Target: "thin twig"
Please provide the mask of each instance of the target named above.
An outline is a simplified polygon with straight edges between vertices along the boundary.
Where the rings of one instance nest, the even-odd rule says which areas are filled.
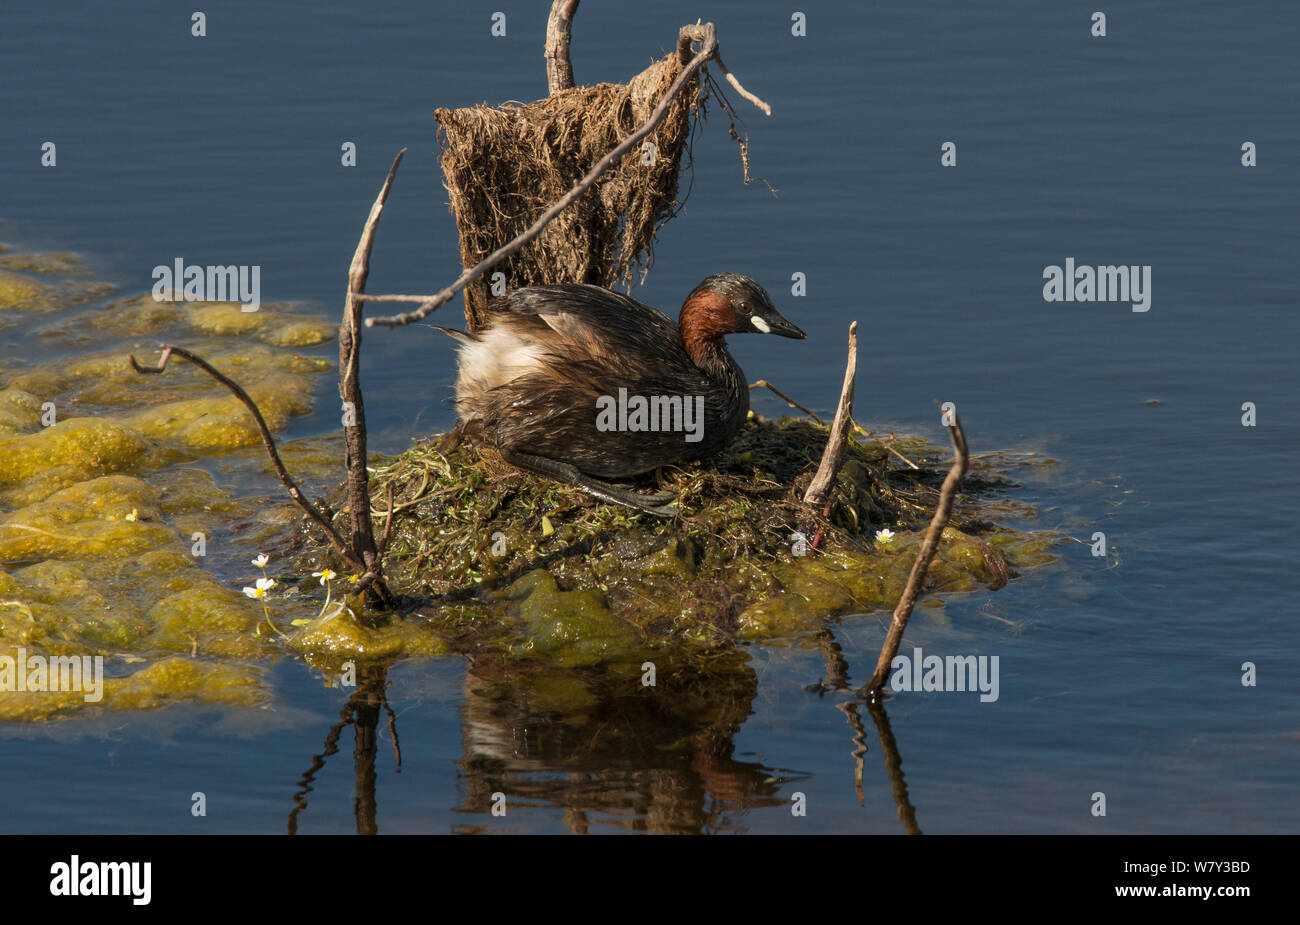
[[[965,435],[955,410],[952,410],[952,422],[948,427],[955,451],[954,461],[942,485],[936,509],[913,566],[903,593],[897,606],[873,675],[859,693],[868,698],[883,687],[901,643],[903,634],[919,596],[928,568],[936,553],[944,530],[950,518],[957,490],[969,467],[969,454]]]
[[[715,57],[718,49],[716,30],[712,23],[683,27],[679,37],[679,52],[693,40],[701,41],[701,48],[685,65],[645,123],[599,160],[587,174],[538,218],[529,228],[461,274],[455,282],[435,295],[429,296],[416,310],[398,315],[366,319],[366,324],[393,327],[414,323],[421,320],[453,298],[470,283],[497,264],[534,240],[551,221],[595,184],[596,180],[625,154],[634,148],[657,127],[666,115],[672,102],[707,61]],[[363,301],[372,298],[358,293],[356,298]]]
[[[197,355],[183,348],[173,345],[164,345],[161,357],[156,367],[143,367],[132,354],[129,358],[134,371],[143,374],[159,374],[165,371],[168,361],[173,354],[179,356],[202,369],[230,390],[251,412],[275,470],[291,497],[323,530],[338,552],[352,565],[362,572],[367,568],[352,552],[327,519],[305,496],[282,462],[271,433],[257,405],[242,387]]]
[[[424,295],[380,295],[358,294],[359,299],[364,302],[396,302],[419,303],[429,300],[430,296]]]
[[[770,117],[773,113],[770,105],[746,89],[724,64],[719,54],[715,52],[713,61],[723,73],[728,83],[745,99],[750,102]]]
[[[856,332],[857,322],[853,321],[849,329],[848,357],[842,391],[823,455],[818,468],[804,496],[804,502],[814,507],[820,507],[828,501],[829,493],[843,457],[852,409],[856,370],[857,348]]]
[[[378,552],[379,558],[383,557],[387,549],[394,518],[393,516],[394,492],[393,482],[389,481],[387,488],[387,510],[384,530],[379,543]]]
[[[777,191],[763,178],[750,176],[749,152],[748,136],[747,131],[743,137],[737,129],[737,122],[741,121],[739,116],[731,105],[720,85],[706,72],[709,86],[713,90],[715,99],[728,117],[729,122],[728,131],[729,136],[737,143],[741,159],[743,182],[747,185],[756,179],[764,183],[775,199],[778,195]]]
[[[911,468],[919,471],[920,467],[895,449],[889,443],[884,443],[885,448],[899,458]]]
[[[772,385],[763,378],[748,386],[751,390],[761,388],[767,388],[779,397],[787,402],[791,406],[799,409],[809,416],[820,425],[825,426],[825,421],[814,412],[799,403]]]

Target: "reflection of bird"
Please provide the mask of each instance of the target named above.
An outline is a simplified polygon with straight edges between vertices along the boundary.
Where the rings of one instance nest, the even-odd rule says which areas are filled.
[[[659,466],[707,457],[726,447],[743,425],[749,406],[746,377],[725,346],[724,335],[753,331],[803,339],[806,335],[778,313],[764,289],[746,276],[723,272],[706,278],[686,298],[676,325],[664,314],[634,299],[589,284],[521,288],[491,305],[487,326],[471,334],[440,327],[460,343],[457,407],[466,438],[496,449],[513,465],[577,486],[603,499],[668,517],[675,511],[664,505],[674,493],[642,494],[602,481],[650,471]]]

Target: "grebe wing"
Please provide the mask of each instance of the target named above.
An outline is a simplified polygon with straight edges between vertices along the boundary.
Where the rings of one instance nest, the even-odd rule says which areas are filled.
[[[679,342],[678,326],[669,317],[640,301],[598,286],[583,284],[528,286],[490,304],[490,310],[522,316],[535,316],[562,338],[594,348],[618,349],[633,343],[642,348],[649,342]]]

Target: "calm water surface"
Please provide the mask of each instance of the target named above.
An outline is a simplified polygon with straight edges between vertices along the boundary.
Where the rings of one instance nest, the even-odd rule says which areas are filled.
[[[886,718],[920,827],[927,832],[1293,832],[1300,828],[1300,647],[1295,630],[1297,527],[1296,243],[1300,10],[1291,5],[1134,2],[1114,11],[1105,38],[1090,38],[1086,11],[1074,4],[920,2],[808,6],[808,36],[791,37],[788,4],[592,3],[578,13],[573,54],[578,82],[622,81],[673,46],[678,27],[702,15],[718,23],[727,63],[776,113],[745,112],[753,170],[779,191],[745,184],[720,112],[694,144],[694,188],[684,212],[666,227],[640,298],[672,312],[699,279],[725,268],[753,274],[810,339],[734,338],[743,367],[825,412],[836,400],[848,322],[860,320],[859,419],[943,439],[932,400],[956,401],[974,448],[1046,451],[1060,465],[1025,478],[1019,497],[1040,503],[1040,516],[1021,527],[1109,537],[1107,560],[1065,543],[1059,561],[999,590],[949,597],[943,620],[914,620],[905,645],[1001,656],[1000,700],[988,705],[967,694],[898,694]],[[191,38],[187,12],[164,2],[7,4],[0,15],[0,238],[24,250],[77,250],[125,293],[148,289],[152,266],[174,260],[261,265],[263,300],[301,300],[335,315],[360,224],[396,149],[410,147],[380,228],[371,291],[433,292],[459,271],[459,252],[437,161],[433,109],[544,96],[544,3],[509,12],[507,37],[489,36],[490,4],[317,2],[307,7],[209,3],[207,38]],[[817,647],[751,646],[752,685],[736,692],[732,752],[683,758],[660,747],[691,730],[612,702],[600,705],[620,733],[604,745],[491,696],[500,679],[478,677],[460,660],[405,662],[390,672],[404,760],[396,773],[384,730],[376,763],[379,832],[551,831],[902,832],[876,718],[843,697],[805,692],[825,671]],[[3,727],[2,832],[284,832],[295,792],[344,700],[293,660],[275,667],[276,707],[232,716],[193,707],[51,727]],[[363,372],[373,449],[391,452],[451,423],[452,349],[435,331],[410,328],[368,336]],[[1065,262],[1153,266],[1152,309],[1134,314],[1125,303],[1045,303],[1042,270]],[[355,832],[351,730],[346,729],[296,821],[301,832]],[[833,629],[857,682],[865,679],[881,639],[880,614],[844,618]],[[329,432],[335,425],[333,383],[321,382],[317,414],[294,422],[291,437]],[[48,360],[59,346],[22,337],[21,327],[0,331],[0,355]],[[503,820],[486,813],[485,792],[525,793]],[[854,789],[855,723],[866,731],[862,794]],[[44,140],[58,142],[58,168],[38,166]],[[358,168],[339,167],[340,143],[357,143]],[[957,142],[958,167],[939,167],[942,142]],[[1257,143],[1259,167],[1240,167],[1242,141]],[[207,792],[208,817],[191,817],[189,795]],[[807,297],[789,296],[791,273],[807,274]],[[1240,426],[1244,401],[1258,405],[1258,427]],[[1242,662],[1257,664],[1258,686],[1241,686]],[[1107,817],[1089,813],[1095,791],[1107,793]],[[808,816],[791,816],[794,792],[807,795]]]

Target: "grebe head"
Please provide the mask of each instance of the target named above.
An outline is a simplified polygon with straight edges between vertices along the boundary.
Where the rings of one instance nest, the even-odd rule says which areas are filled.
[[[804,332],[781,316],[774,306],[767,292],[752,279],[736,273],[719,273],[707,277],[689,295],[683,305],[679,321],[684,337],[690,334],[718,337],[725,334],[751,332],[768,333],[796,339],[806,339]]]

